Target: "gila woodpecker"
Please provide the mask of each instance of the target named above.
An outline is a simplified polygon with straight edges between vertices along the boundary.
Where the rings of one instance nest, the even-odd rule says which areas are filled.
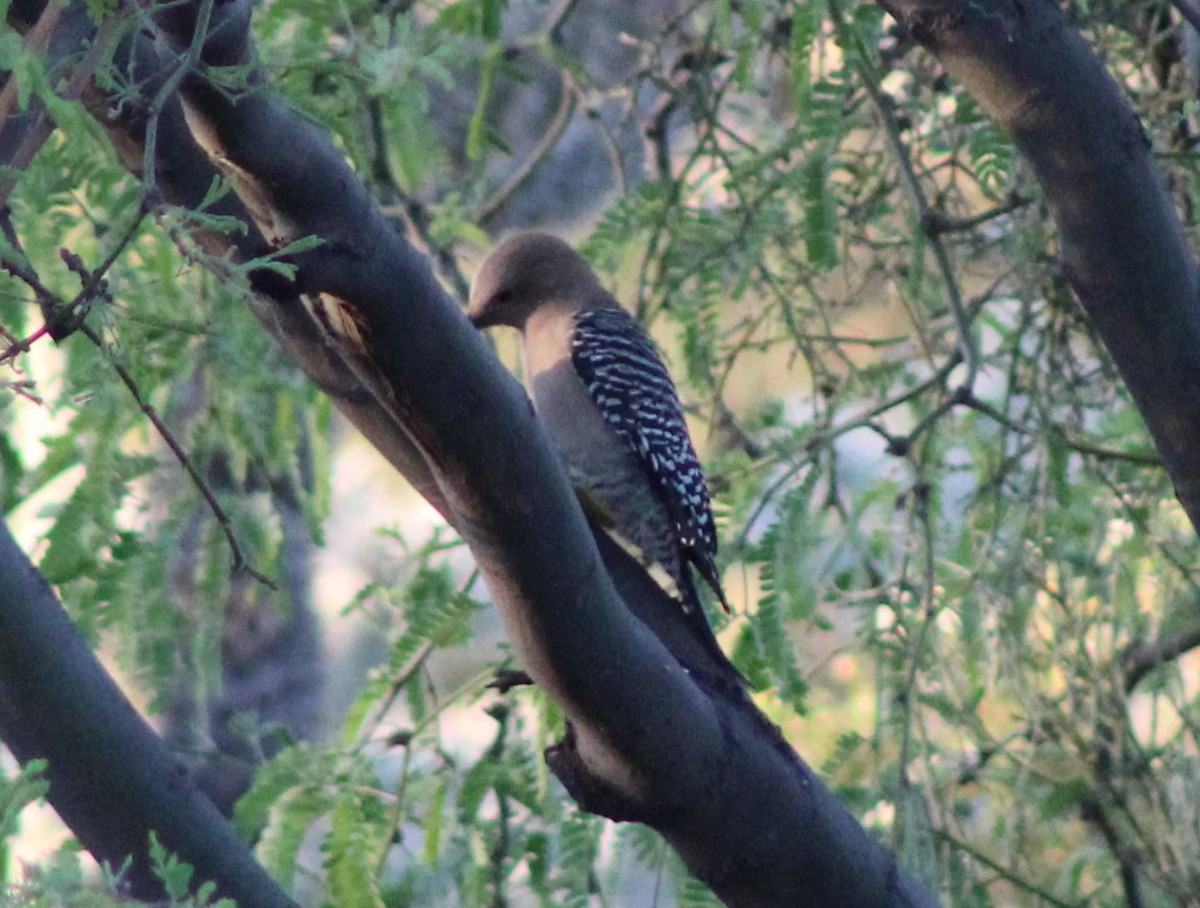
[[[468,315],[477,328],[503,324],[521,330],[526,378],[536,410],[561,454],[571,479],[585,502],[599,509],[606,522],[651,561],[662,566],[677,587],[685,612],[704,614],[688,565],[694,566],[728,611],[715,562],[717,540],[707,486],[687,429],[677,392],[648,335],[605,289],[585,260],[563,241],[550,235],[532,233],[515,236],[501,243],[484,262],[472,285]]]

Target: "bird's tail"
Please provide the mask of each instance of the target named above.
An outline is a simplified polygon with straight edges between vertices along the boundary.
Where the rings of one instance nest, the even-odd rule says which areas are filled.
[[[719,574],[715,563],[711,557],[697,556],[688,552],[689,556],[686,560],[691,562],[717,597],[725,612],[729,614],[731,609],[722,587]],[[689,602],[699,602],[694,585],[691,580],[689,571],[685,563],[682,571],[689,575],[685,584],[691,588]],[[681,589],[681,593],[687,596],[687,592]]]

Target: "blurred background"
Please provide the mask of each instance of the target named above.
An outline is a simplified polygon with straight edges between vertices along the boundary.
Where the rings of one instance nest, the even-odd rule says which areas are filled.
[[[408,0],[268,0],[255,10],[254,31],[270,86],[327,129],[399,229],[431,257],[448,291],[460,301],[493,239],[519,228],[554,230],[575,243],[656,338],[677,381],[714,491],[731,616],[710,615],[758,703],[856,815],[952,905],[1189,905],[1200,891],[1200,786],[1197,773],[1196,540],[1121,382],[1066,285],[1040,190],[1004,135],[876,5],[851,3]],[[281,883],[305,905],[716,905],[654,834],[579,813],[547,771],[540,752],[563,732],[561,715],[537,690],[488,686],[514,663],[467,548],[283,356],[249,313],[246,273],[214,265],[188,236],[196,215],[167,209],[132,234],[107,275],[110,303],[88,314],[107,346],[39,343],[11,361],[0,382],[0,494],[9,524],[136,704],[151,715]],[[1195,230],[1196,36],[1169,5],[1138,1],[1066,5],[1141,117],[1183,218]],[[76,111],[22,176],[8,204],[26,253],[49,285],[71,299],[79,278],[58,264],[60,246],[94,262],[110,250],[142,191],[87,116]],[[95,881],[7,753],[0,749],[0,881],[28,903],[61,904]],[[228,534],[113,369],[121,363],[197,468],[249,562],[279,588],[231,572]],[[0,321],[11,344],[42,323],[26,287],[1,275]],[[519,374],[516,337],[495,332],[496,352]],[[1146,658],[1146,644],[1183,640],[1166,657]]]

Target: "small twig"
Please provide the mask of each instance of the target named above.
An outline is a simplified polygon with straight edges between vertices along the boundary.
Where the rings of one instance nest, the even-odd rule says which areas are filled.
[[[78,330],[102,352],[132,396],[141,411],[149,420],[191,479],[212,513],[225,537],[233,559],[232,574],[244,573],[273,591],[277,589],[276,583],[251,566],[247,560],[234,531],[231,520],[193,464],[190,458],[157,413],[155,409],[142,395],[136,383],[128,371],[115,357],[102,339],[91,326],[83,323]]]
[[[671,180],[671,165],[672,155],[669,125],[670,118],[678,108],[678,102],[674,95],[664,93],[652,108],[643,132],[652,149],[652,153],[646,157],[654,163],[653,178],[662,181]]]
[[[0,324],[0,338],[2,338],[11,345],[17,345],[22,341],[2,324]]]
[[[144,217],[143,205],[96,270],[89,270],[76,254],[64,248],[60,248],[60,257],[70,270],[80,277],[83,289],[68,303],[64,303],[54,292],[44,285],[29,264],[7,208],[0,208],[0,231],[10,246],[21,258],[0,260],[0,267],[30,287],[34,292],[45,318],[44,326],[28,338],[13,345],[0,356],[0,364],[27,350],[33,342],[48,333],[56,341],[64,340],[78,327],[96,297],[105,295],[107,291],[104,277],[136,234]]]
[[[1067,449],[1102,460],[1119,461],[1141,466],[1162,468],[1163,464],[1161,459],[1157,454],[1137,451],[1128,452],[1105,447],[1070,437],[1060,429],[1052,429],[1051,434]],[[971,393],[964,393],[959,395],[957,402],[988,417],[1013,433],[1028,437],[1035,437],[1041,433],[1017,423],[996,407],[981,400]]]
[[[540,27],[540,31],[544,39],[555,45],[560,45],[562,40],[561,33],[567,20],[579,4],[579,0],[558,0]]]
[[[83,289],[69,303],[65,303],[46,287],[25,261],[5,260],[2,264],[3,268],[30,287],[60,324],[68,324],[71,333],[77,330],[90,340],[108,360],[144,414],[148,418],[194,483],[219,524],[231,550],[234,574],[242,572],[273,590],[278,588],[274,582],[249,565],[233,530],[231,521],[183,449],[149,402],[145,400],[132,376],[114,356],[101,337],[84,320],[92,302],[107,292],[104,276],[133,238],[145,215],[144,204],[107,256],[95,270],[88,270],[77,254],[60,248],[60,256],[68,268],[80,277]],[[24,258],[24,253],[7,212],[0,210],[0,227],[13,250]],[[49,319],[44,327],[29,338],[10,347],[0,358],[0,364],[14,356],[43,334],[54,333]],[[64,319],[56,313],[69,313]]]
[[[931,209],[928,213],[922,227],[928,237],[933,238],[952,233],[968,231],[985,223],[1029,205],[1034,200],[1014,192],[1010,195],[1005,203],[973,216],[964,218],[953,218],[940,211]]]
[[[520,165],[480,208],[477,220],[484,222],[492,218],[517,189],[525,182],[539,163],[552,151],[570,122],[574,110],[577,91],[573,77],[566,69],[560,69],[561,89],[559,105],[547,129],[535,147]]]
[[[533,685],[535,683],[529,674],[523,670],[507,669],[501,669],[496,671],[495,677],[485,686],[489,689],[493,689],[502,694],[506,694],[516,687]]]
[[[935,571],[934,535],[929,513],[929,485],[919,478],[913,494],[913,512],[922,527],[923,570],[923,605],[919,631],[910,651],[908,668],[902,689],[899,695],[906,718],[902,725],[900,752],[897,762],[902,788],[909,789],[912,783],[907,770],[911,751],[914,718],[913,714],[918,680],[918,674],[931,630],[938,611],[935,599],[936,576]]]
[[[944,387],[948,376],[961,362],[961,352],[954,349],[944,363],[928,377],[915,385],[872,407],[860,415],[814,436],[807,441],[806,447],[810,450],[830,443],[839,437],[854,429],[870,426],[879,417],[889,411],[914,400],[933,388]],[[917,428],[908,436],[909,440],[915,440],[923,430],[919,423]]]
[[[1200,622],[1179,632],[1162,636],[1151,642],[1135,642],[1124,649],[1119,657],[1124,689],[1128,694],[1153,670],[1163,666],[1195,648],[1200,646]]]
[[[865,412],[836,425],[830,425],[806,439],[804,446],[807,456],[803,463],[794,468],[786,470],[761,493],[756,506],[744,524],[743,529],[735,544],[739,548],[746,546],[750,529],[778,494],[793,481],[801,469],[811,463],[815,452],[822,448],[831,447],[838,438],[856,429],[868,428],[879,432],[889,446],[889,453],[896,454],[907,453],[899,449],[907,437],[898,439],[883,430],[876,421],[880,416],[917,398],[936,387],[944,387],[946,377],[960,362],[960,352],[956,348],[939,368],[926,379],[874,406]]]
[[[52,301],[43,305],[50,334],[55,341],[61,341],[79,328],[96,298],[107,298],[108,292],[105,276],[136,235],[146,213],[145,196],[138,209],[127,227],[102,261],[94,270],[89,270],[77,254],[65,248],[60,248],[60,258],[69,269],[80,277],[82,289],[68,304],[64,305],[50,294]],[[43,291],[38,291],[41,298]]]
[[[403,690],[415,675],[424,668],[429,657],[436,648],[433,642],[425,640],[409,658],[407,662],[393,678],[387,693],[381,699],[372,716],[362,722],[359,727],[358,736],[358,746],[362,746],[369,738],[373,729],[380,724]],[[477,568],[459,587],[459,593],[468,593],[479,575]],[[432,715],[426,717],[426,722],[432,721],[437,711]]]
[[[48,326],[44,324],[41,327],[25,338],[16,340],[0,354],[0,365],[13,361],[21,354],[29,352],[33,344],[44,336],[48,336],[50,332]]]
[[[594,127],[606,151],[614,182],[614,195],[619,198],[626,196],[627,191],[625,168],[625,158],[609,126],[605,122],[599,109],[589,104],[585,108],[585,116]]]
[[[152,103],[147,120],[144,144],[142,181],[144,200],[154,200],[157,196],[156,173],[156,150],[158,126],[162,111],[177,91],[184,78],[201,58],[204,43],[207,37],[214,0],[203,0],[197,14],[197,19],[191,42],[186,52],[177,59],[174,69],[162,84]]]
[[[37,302],[44,313],[53,305],[56,297],[49,289],[45,287],[26,261],[21,247],[19,238],[11,221],[11,212],[7,206],[0,207],[0,229],[12,250],[22,258],[4,258],[0,263],[0,267],[31,288],[34,292]],[[20,355],[29,351],[34,343],[42,337],[52,334],[48,319],[40,328],[24,339],[18,339],[6,330],[2,333],[11,345],[0,354],[0,365],[14,360]]]
[[[36,383],[31,380],[26,379],[24,380],[0,382],[0,386],[8,390],[22,398],[38,406],[44,406],[44,401],[35,391]]]
[[[906,456],[916,442],[960,402],[957,393],[945,397],[929,412],[923,416],[913,428],[904,436],[889,438],[887,453],[899,457]]]
[[[870,58],[857,33],[849,31],[845,26],[839,0],[829,0],[830,14],[845,48],[850,51],[857,71],[869,96],[881,119],[887,143],[898,165],[901,176],[916,209],[923,233],[929,240],[944,284],[947,302],[956,322],[959,349],[967,371],[962,387],[973,388],[979,367],[979,357],[968,310],[955,277],[953,264],[938,232],[929,230],[927,225],[936,222],[939,216],[929,202],[888,103],[875,75],[868,64]]]
[[[992,859],[963,840],[942,829],[933,828],[931,833],[953,847],[959,850],[976,862],[987,868],[1014,886],[1038,897],[1056,908],[1083,908],[1091,902],[1086,899],[1074,902],[1065,901],[1056,897],[1048,891],[1029,882],[1016,874],[999,862]]]
[[[489,908],[507,908],[504,886],[507,878],[506,866],[511,846],[511,810],[506,786],[494,782],[492,788],[497,804],[496,839],[489,853],[491,872],[492,896]],[[509,729],[510,706],[502,701],[490,707],[487,712],[498,724],[496,735],[483,758],[496,764],[502,763]]]
[[[415,673],[423,667],[434,649],[434,644],[426,639],[417,649],[400,672],[394,677],[387,693],[380,701],[372,716],[361,725],[360,730],[367,730],[368,736],[371,730],[378,726]]]
[[[405,819],[408,805],[407,801],[408,785],[414,748],[410,746],[412,739],[411,733],[398,733],[389,740],[390,745],[403,747],[402,765],[399,771],[395,797],[388,819],[388,827],[394,835],[398,834]],[[386,872],[388,860],[392,852],[391,848],[386,846],[380,848],[376,863],[376,878],[382,878]]]

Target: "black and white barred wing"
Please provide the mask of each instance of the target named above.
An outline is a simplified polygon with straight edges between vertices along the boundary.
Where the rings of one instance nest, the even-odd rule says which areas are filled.
[[[572,362],[604,419],[636,453],[676,525],[680,546],[706,575],[712,569],[712,559],[718,545],[706,481],[691,442],[676,389],[650,338],[636,321],[620,307],[589,309],[577,316],[572,343]]]

